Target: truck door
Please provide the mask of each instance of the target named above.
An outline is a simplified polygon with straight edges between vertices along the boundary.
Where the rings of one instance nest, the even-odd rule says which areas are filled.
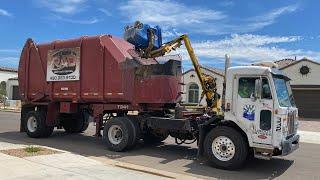
[[[272,133],[271,129],[272,125],[272,114],[273,104],[272,97],[268,80],[266,77],[238,77],[238,87],[237,110],[237,118],[246,128],[251,133],[253,142],[265,144],[272,144]],[[255,89],[259,89],[259,93],[255,96]],[[260,83],[255,83],[258,79]]]
[[[261,143],[266,144],[272,144],[272,130],[273,120],[272,122],[273,116],[273,103],[271,90],[269,81],[267,77],[261,77],[260,80],[261,83],[259,83],[261,92],[260,98],[257,98],[256,102],[256,113],[258,113],[254,123],[255,127],[253,134],[253,142]]]

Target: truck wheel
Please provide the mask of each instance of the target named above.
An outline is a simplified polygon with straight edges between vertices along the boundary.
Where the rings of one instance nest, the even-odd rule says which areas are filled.
[[[25,127],[26,122],[24,122],[28,119],[26,119],[27,115],[30,111],[34,111],[34,107],[22,106],[21,109],[20,125],[20,132],[26,132],[26,125]]]
[[[141,138],[141,132],[138,120],[136,117],[128,117],[129,122],[131,125],[134,131],[134,138],[132,144],[130,145],[129,146],[127,149],[131,149],[135,147]]]
[[[89,124],[89,116],[86,115],[84,111],[79,113],[78,113],[74,115],[70,115],[66,117],[63,117],[61,121],[62,125],[66,132],[71,133],[81,133],[87,129]]]
[[[148,144],[154,144],[159,143],[165,140],[169,135],[167,131],[163,132],[158,132],[153,131],[146,133],[143,138],[144,142]]]
[[[26,115],[25,126],[26,132],[29,137],[35,138],[48,137],[52,134],[54,127],[52,127],[46,126],[46,122],[45,121],[46,119],[44,114],[39,112],[40,111],[31,111]]]
[[[133,125],[129,119],[125,117],[118,117],[110,119],[106,122],[104,127],[103,134],[103,139],[109,149],[113,151],[117,151],[118,152],[127,150],[131,148],[134,144],[136,137],[136,135],[135,130]]]
[[[221,126],[213,129],[207,134],[204,143],[204,151],[206,156],[212,164],[213,166],[218,168],[231,170],[236,169],[240,167],[244,164],[247,158],[248,152],[248,146],[246,141],[243,135],[236,130],[230,127],[225,126]]]

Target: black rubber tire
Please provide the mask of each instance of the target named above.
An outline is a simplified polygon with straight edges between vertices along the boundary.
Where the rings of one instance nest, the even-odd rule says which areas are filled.
[[[88,128],[89,124],[89,116],[86,115],[84,111],[80,111],[82,112],[75,114],[66,115],[61,118],[61,124],[63,128],[64,128],[67,133],[81,133],[85,131]]]
[[[134,133],[134,137],[131,145],[128,146],[127,150],[132,149],[137,145],[141,138],[141,130],[139,124],[138,120],[139,121],[138,117],[129,117],[131,116],[127,117],[127,118],[129,122],[133,128],[134,132],[133,135]]]
[[[136,137],[135,129],[134,126],[128,118],[124,117],[115,117],[117,118],[112,118],[105,123],[103,133],[103,140],[105,143],[108,149],[114,151],[119,152],[128,150],[133,147]],[[112,125],[119,125],[122,131],[122,137],[123,135],[122,141],[118,144],[114,144],[109,140],[108,133],[109,129],[113,126]]]
[[[20,132],[26,132],[26,128],[25,123],[27,115],[30,111],[34,111],[35,108],[34,107],[30,107],[22,105],[24,106],[21,107],[21,111],[20,124]]]
[[[143,136],[143,138],[144,142],[148,144],[155,144],[160,143],[166,139],[168,139],[166,138],[170,135],[169,134],[168,132],[162,134],[158,134],[154,133],[151,131],[147,133]]]
[[[248,145],[245,138],[244,138],[242,134],[233,128],[225,126],[219,126],[213,129],[206,135],[204,143],[204,150],[206,158],[208,159],[212,166],[216,167],[217,168],[231,170],[239,169],[246,162],[248,154]],[[220,136],[224,136],[228,138],[234,143],[235,147],[235,153],[233,157],[233,158],[228,161],[221,161],[215,157],[212,151],[212,143],[215,138]]]
[[[29,111],[31,112],[27,113],[26,118],[24,121],[25,124],[24,125],[27,135],[32,138],[41,138],[48,137],[52,134],[54,127],[46,126],[46,118],[45,114],[38,111]],[[35,131],[33,132],[29,130],[27,125],[28,121],[29,118],[33,116],[35,118],[37,122],[37,127]]]

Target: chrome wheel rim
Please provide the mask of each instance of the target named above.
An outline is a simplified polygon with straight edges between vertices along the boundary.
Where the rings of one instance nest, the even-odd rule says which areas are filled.
[[[109,128],[108,133],[108,138],[111,143],[116,145],[120,143],[121,143],[121,142],[123,138],[123,133],[121,127],[118,125],[113,125]]]
[[[235,146],[231,139],[230,139],[227,137],[223,136],[219,136],[214,139],[212,143],[212,152],[213,154],[218,160],[223,161],[228,161],[232,159],[234,157],[235,153]]]
[[[35,117],[33,116],[32,116],[28,118],[27,123],[27,127],[30,133],[31,132],[35,132],[37,128],[37,121]]]

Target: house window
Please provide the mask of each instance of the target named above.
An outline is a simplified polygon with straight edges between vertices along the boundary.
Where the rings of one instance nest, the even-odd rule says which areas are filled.
[[[191,103],[198,103],[199,99],[199,86],[197,84],[193,83],[189,86],[188,95],[188,102]]]

